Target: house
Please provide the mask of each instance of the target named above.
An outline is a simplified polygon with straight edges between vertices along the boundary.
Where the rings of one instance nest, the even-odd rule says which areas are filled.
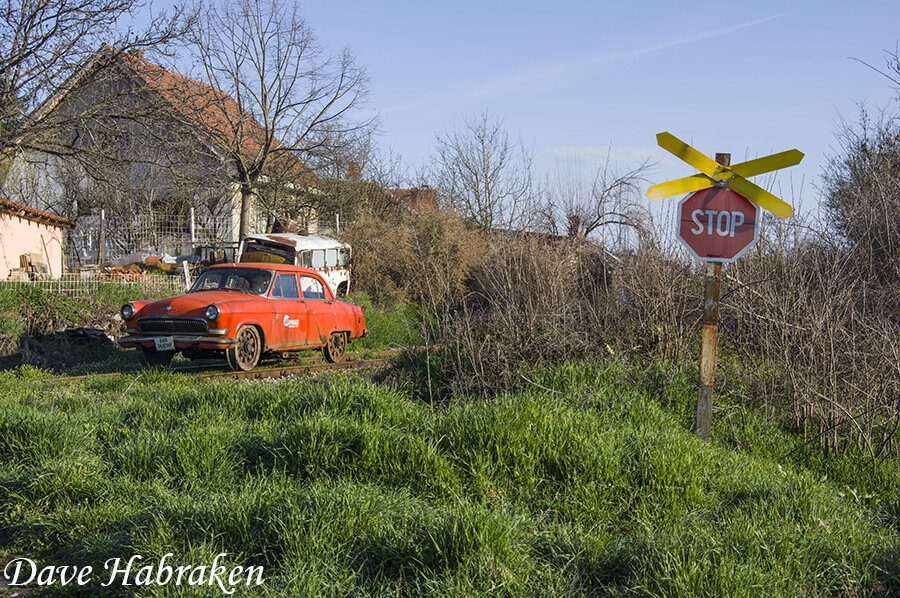
[[[27,278],[29,266],[39,272],[46,267],[46,275],[57,279],[64,271],[64,231],[74,229],[77,225],[74,221],[0,197],[0,280],[6,280],[17,275],[21,278]]]
[[[238,171],[244,159],[252,160],[267,142],[277,149],[283,146],[255,120],[243,112],[233,98],[217,89],[146,60],[141,53],[125,53],[105,44],[30,116],[37,121],[67,124],[57,132],[59,146],[76,150],[69,157],[63,152],[42,155],[38,151],[18,156],[2,188],[7,195],[33,207],[85,220],[81,237],[93,235],[89,222],[97,222],[102,208],[108,225],[103,254],[109,257],[141,251],[161,252],[183,251],[185,244],[206,243],[228,244],[238,242],[241,205]],[[294,153],[286,150],[273,153],[260,179],[260,188],[272,189],[272,199],[253,203],[249,216],[249,233],[267,232],[275,218],[275,204],[315,190],[316,178]],[[98,253],[94,248],[82,251],[87,258]]]

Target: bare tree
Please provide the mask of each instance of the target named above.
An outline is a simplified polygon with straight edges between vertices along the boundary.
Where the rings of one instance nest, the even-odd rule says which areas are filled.
[[[573,238],[583,239],[608,227],[615,227],[618,232],[624,227],[640,231],[646,219],[647,211],[640,189],[647,169],[647,162],[624,169],[617,168],[608,152],[606,160],[590,173],[581,162],[574,158],[563,159],[557,162],[556,169],[547,186],[547,194],[542,211],[545,218],[549,220],[552,231]]]
[[[527,226],[526,218],[532,214],[534,191],[532,171],[533,154],[521,143],[512,143],[502,119],[491,117],[486,111],[466,119],[462,126],[456,126],[448,133],[437,136],[435,166],[440,193],[449,205],[480,228],[489,229],[498,227],[511,228]]]
[[[367,91],[365,73],[347,50],[335,57],[329,56],[317,43],[310,28],[301,16],[296,2],[269,0],[234,0],[225,6],[209,6],[192,30],[191,41],[200,64],[200,78],[233,99],[237,106],[211,98],[218,106],[218,117],[212,127],[207,121],[207,132],[220,146],[228,148],[227,156],[241,194],[240,237],[248,234],[251,201],[262,196],[261,183],[280,190],[286,185],[302,187],[311,174],[299,159],[307,154],[327,152],[345,143],[357,132],[364,133],[372,121],[351,119],[354,109],[359,106]]]
[[[82,113],[56,114],[56,118],[43,118],[42,104],[54,91],[69,84],[71,76],[93,56],[102,43],[108,42],[125,51],[157,48],[183,34],[193,18],[177,5],[169,17],[162,13],[152,16],[146,29],[139,32],[132,29],[117,30],[118,23],[135,18],[144,6],[137,0],[7,0],[0,4],[0,150],[7,159],[15,149],[60,155],[75,155],[79,150],[71,144],[71,132],[83,128],[84,118]]]

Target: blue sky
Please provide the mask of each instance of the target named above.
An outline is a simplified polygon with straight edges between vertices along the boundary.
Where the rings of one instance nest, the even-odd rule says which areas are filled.
[[[660,164],[651,174],[654,183],[693,172],[655,147],[655,133],[668,130],[708,154],[731,151],[734,162],[795,147],[808,154],[802,164],[774,182],[775,191],[795,200],[803,179],[802,200],[804,210],[815,209],[820,171],[836,146],[835,134],[842,118],[855,122],[860,101],[876,111],[890,104],[896,94],[886,79],[851,58],[883,67],[885,51],[895,48],[900,37],[900,1],[701,2],[622,2],[560,0],[545,2],[483,0],[378,2],[311,0],[302,4],[308,23],[322,43],[335,50],[347,46],[367,68],[370,78],[369,109],[381,114],[381,145],[400,155],[413,171],[428,160],[436,136],[470,114],[484,110],[504,118],[507,128],[535,149],[538,168],[549,172],[559,156],[577,156],[587,164],[605,159],[608,151],[625,166],[648,157]]]

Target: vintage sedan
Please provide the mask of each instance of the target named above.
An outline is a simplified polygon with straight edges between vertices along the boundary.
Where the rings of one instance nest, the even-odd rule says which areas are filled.
[[[312,270],[291,265],[241,263],[211,266],[199,276],[187,294],[165,300],[132,302],[121,307],[121,315],[126,325],[126,335],[118,340],[123,347],[137,347],[144,365],[167,365],[179,350],[188,358],[225,357],[230,367],[236,370],[251,370],[264,354],[277,355],[300,350],[322,348],[326,360],[333,363],[343,358],[349,340],[367,335],[362,308],[335,300],[332,292],[319,273]]]

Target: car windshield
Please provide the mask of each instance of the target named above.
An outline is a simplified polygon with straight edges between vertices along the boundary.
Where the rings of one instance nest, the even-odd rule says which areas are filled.
[[[190,289],[190,293],[209,290],[230,290],[263,296],[267,293],[272,277],[272,272],[256,268],[238,268],[214,268],[203,272]]]

